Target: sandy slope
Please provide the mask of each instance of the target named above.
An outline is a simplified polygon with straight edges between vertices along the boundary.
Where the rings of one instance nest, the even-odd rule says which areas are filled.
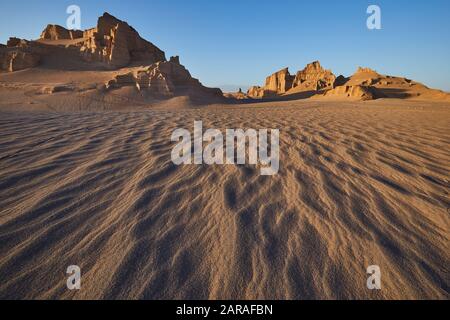
[[[196,298],[275,298],[300,299],[323,298],[449,298],[449,220],[450,107],[446,104],[393,101],[355,103],[318,101],[267,103],[253,105],[217,106],[170,111],[164,110],[94,113],[0,112],[0,298]],[[193,120],[203,120],[205,128],[280,128],[280,174],[272,177],[262,176],[253,166],[174,166],[170,159],[172,130],[178,127],[192,128]],[[82,268],[82,291],[74,292],[66,290],[66,267],[73,263]],[[382,271],[382,291],[374,292],[366,290],[366,266],[378,264]]]

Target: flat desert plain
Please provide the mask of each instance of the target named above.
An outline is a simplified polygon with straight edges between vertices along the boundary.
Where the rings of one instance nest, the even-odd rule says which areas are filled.
[[[17,100],[12,89],[2,97],[0,119],[0,298],[69,299],[349,299],[357,298],[398,299],[449,299],[450,221],[449,208],[450,106],[448,102],[406,101],[394,99],[380,99],[372,101],[306,100],[245,104],[141,108],[123,111],[44,111],[32,101]],[[178,127],[192,131],[194,120],[203,121],[204,129],[249,128],[272,128],[280,130],[280,168],[277,175],[263,177],[255,165],[174,165],[171,160],[171,133]],[[82,271],[81,290],[68,291],[66,270],[69,265],[78,265]],[[382,290],[367,290],[367,268],[371,265],[379,265]],[[27,110],[18,111],[17,104],[27,104]],[[173,105],[181,106],[184,101],[178,100]]]

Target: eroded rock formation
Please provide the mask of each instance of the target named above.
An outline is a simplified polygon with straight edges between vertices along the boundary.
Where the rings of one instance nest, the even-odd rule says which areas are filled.
[[[326,92],[325,96],[331,97],[346,98],[351,98],[359,100],[371,100],[375,99],[374,89],[369,87],[358,85],[351,86],[343,85],[344,86],[339,86],[333,89]]]
[[[294,80],[293,84],[293,88],[300,88],[304,91],[315,91],[331,89],[333,88],[336,77],[330,70],[326,70],[322,68],[319,61],[316,61],[309,64],[302,70],[297,73]]]
[[[138,69],[134,71],[119,75],[106,83],[106,89],[110,90],[127,86],[131,86],[135,87],[139,90],[143,90],[154,94],[158,96],[168,97],[180,94],[206,94],[219,97],[222,96],[221,90],[213,88],[205,88],[197,79],[193,78],[187,69],[179,63],[179,57],[173,57],[168,61],[159,61],[147,67]]]
[[[168,97],[178,95],[203,95],[219,97],[223,97],[222,90],[204,87],[197,79],[193,78],[187,69],[180,64],[179,57],[172,57],[167,62],[164,52],[151,43],[141,38],[137,31],[124,22],[106,13],[98,19],[97,27],[83,31],[71,31],[57,25],[47,25],[38,41],[28,41],[12,37],[5,46],[0,46],[0,69],[11,72],[37,66],[42,57],[52,68],[62,68],[66,67],[71,70],[103,70],[108,69],[117,70],[126,67],[126,72],[120,73],[113,79],[107,82],[105,86],[107,90],[129,86],[134,86],[139,90],[160,97]],[[50,94],[66,91],[59,88],[45,87],[41,93]]]
[[[289,72],[288,67],[277,72],[266,78],[265,89],[276,94],[283,94],[289,90],[292,86],[294,78],[294,76],[291,76]]]
[[[265,85],[264,87],[254,86],[250,87],[247,93],[248,96],[256,98],[262,98],[279,95],[286,93],[292,86],[294,78],[289,72],[288,68],[286,68],[274,73],[266,78]]]
[[[49,24],[43,31],[41,34],[40,39],[45,40],[71,40],[76,39],[83,38],[83,31],[79,30],[69,30],[63,27],[62,26]]]
[[[134,62],[138,62],[144,64],[151,64],[160,61],[166,61],[164,52],[151,43],[141,38],[137,31],[126,23],[106,13],[98,19],[98,23],[96,29],[90,29],[85,31],[83,36],[85,39],[80,48],[81,54],[84,59],[89,62],[101,62],[112,68],[117,68],[124,67]]]
[[[273,96],[288,94],[293,91],[297,92],[306,91],[316,91],[332,89],[334,87],[334,83],[336,79],[335,75],[329,70],[323,69],[318,61],[316,61],[309,64],[301,71],[297,72],[296,76],[293,76],[289,73],[288,68],[283,69],[266,78],[266,82],[264,87],[253,86],[247,91],[248,96],[255,98],[263,98]]]
[[[5,71],[12,72],[34,67],[38,65],[40,60],[40,55],[33,50],[28,41],[16,38],[10,38],[8,41],[6,46],[0,46],[0,70]]]

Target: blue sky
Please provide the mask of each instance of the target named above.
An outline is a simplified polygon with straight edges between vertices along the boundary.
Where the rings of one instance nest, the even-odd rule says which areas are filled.
[[[66,9],[68,5],[75,4],[81,7],[83,29],[95,26],[97,17],[106,11],[127,22],[138,30],[142,37],[152,42],[166,52],[167,56],[180,55],[181,61],[190,71],[206,85],[213,86],[263,84],[265,77],[281,68],[288,66],[292,74],[313,60],[320,60],[324,67],[332,69],[335,74],[351,75],[360,66],[368,66],[382,73],[403,76],[422,82],[429,86],[450,91],[450,0],[411,1],[403,0],[356,0],[340,1],[328,0],[316,1],[286,0],[282,1],[256,0],[163,0],[105,1],[60,0],[44,1],[30,0],[26,1],[0,1],[0,42],[4,44],[10,35],[25,38],[37,38],[47,23],[65,24],[67,18]],[[366,25],[366,10],[369,4],[379,4],[382,14],[382,30],[367,30]]]

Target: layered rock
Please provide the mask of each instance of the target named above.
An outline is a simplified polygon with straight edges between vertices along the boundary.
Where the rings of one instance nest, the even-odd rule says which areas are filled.
[[[255,86],[250,88],[247,93],[249,97],[258,98],[262,98],[271,97],[293,93],[296,93],[304,91],[318,91],[332,89],[336,79],[335,75],[329,70],[323,69],[318,61],[316,61],[309,64],[301,71],[297,72],[296,76],[293,76],[289,73],[288,68],[283,69],[267,77],[266,82],[264,87]]]
[[[272,92],[276,94],[283,94],[289,90],[291,88],[293,84],[294,76],[291,76],[289,72],[288,67],[277,72],[266,78],[265,89],[266,90]]]
[[[83,31],[77,30],[69,30],[63,27],[62,26],[49,24],[43,31],[41,34],[40,39],[45,40],[71,40],[76,39],[83,38]]]
[[[359,100],[372,100],[376,98],[374,93],[374,89],[369,87],[358,85],[351,86],[343,85],[344,86],[339,86],[333,89],[326,92],[325,96],[331,97],[344,98],[351,98]]]
[[[330,70],[326,70],[322,68],[319,61],[316,61],[309,64],[302,70],[297,73],[293,82],[293,88],[304,89],[301,91],[315,91],[331,89],[333,88],[336,77]]]
[[[98,19],[97,27],[84,31],[77,31],[69,30],[57,25],[48,25],[41,34],[40,40],[46,41],[32,41],[30,42],[16,38],[11,38],[6,45],[9,47],[18,47],[26,49],[25,51],[15,50],[16,54],[8,54],[2,49],[0,64],[4,70],[16,70],[16,68],[3,67],[10,64],[11,60],[18,61],[12,65],[23,66],[35,66],[38,57],[42,51],[52,51],[52,41],[58,44],[57,40],[72,40],[79,39],[79,41],[67,44],[67,49],[74,50],[79,53],[80,59],[88,63],[95,63],[96,66],[102,66],[111,69],[115,69],[127,66],[134,63],[138,63],[144,65],[149,65],[159,61],[166,61],[164,52],[151,43],[143,39],[139,36],[138,32],[126,23],[106,13]]]
[[[44,63],[55,68],[64,68],[66,62],[68,68],[87,70],[119,69],[125,67],[133,72],[119,73],[115,78],[107,82],[105,86],[107,90],[129,86],[134,86],[139,90],[160,97],[167,97],[179,95],[223,97],[222,90],[204,87],[197,79],[193,78],[187,69],[180,64],[179,57],[172,57],[167,62],[164,52],[151,43],[141,38],[137,31],[126,23],[106,13],[98,19],[97,27],[83,31],[71,31],[57,25],[47,25],[38,41],[28,41],[12,37],[5,46],[0,46],[0,69],[11,72],[37,66],[42,57]],[[59,87],[45,87],[43,93],[49,94],[64,91]],[[76,41],[60,41],[62,40],[78,40]]]
[[[164,52],[151,43],[141,38],[137,31],[126,23],[106,13],[98,19],[97,28],[85,31],[83,36],[87,39],[82,44],[80,50],[83,58],[89,62],[100,62],[112,68],[118,68],[126,66],[134,62],[139,62],[143,64],[151,64],[160,61],[166,61]]]
[[[283,69],[274,73],[266,78],[265,85],[264,87],[254,86],[250,87],[248,91],[247,90],[247,95],[254,98],[261,98],[279,95],[286,93],[292,86],[294,78],[294,76],[290,75],[288,68]]]
[[[106,89],[110,90],[128,86],[132,86],[140,90],[149,92],[157,96],[168,97],[180,94],[185,94],[187,95],[201,93],[219,97],[223,95],[220,89],[210,88],[204,87],[197,79],[193,78],[187,69],[179,63],[179,57],[173,57],[168,61],[160,61],[144,68],[141,68],[129,73],[119,75],[106,83]]]
[[[12,72],[34,67],[38,65],[41,58],[39,54],[35,52],[33,52],[32,47],[29,46],[27,41],[16,38],[11,38],[8,42],[7,46],[0,47],[0,70],[10,72]]]
[[[368,68],[359,67],[355,73],[351,76],[346,84],[349,85],[353,86],[357,85],[370,86],[374,85],[379,82],[381,78],[383,78],[384,77],[372,69]]]
[[[7,42],[7,47],[26,47],[28,45],[28,41],[18,38],[14,37],[11,37]]]
[[[261,87],[257,86],[253,86],[249,88],[247,92],[247,95],[252,98],[263,98],[269,95],[270,93],[270,92]]]

